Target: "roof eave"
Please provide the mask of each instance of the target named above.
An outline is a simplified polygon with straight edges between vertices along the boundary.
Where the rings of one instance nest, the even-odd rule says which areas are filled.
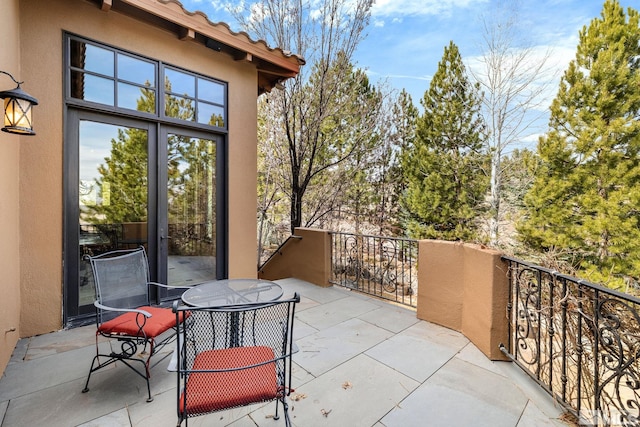
[[[279,48],[270,48],[264,40],[253,41],[245,32],[234,33],[226,23],[212,23],[202,11],[188,12],[178,0],[97,0],[99,7],[104,11],[115,10],[144,19],[151,20],[154,24],[174,31],[179,39],[199,42],[216,51],[223,51],[232,56],[235,60],[252,63],[256,66],[258,73],[258,94],[270,91],[274,87],[286,79],[294,77],[300,72],[300,68],[305,62],[303,58],[297,55],[286,52]]]

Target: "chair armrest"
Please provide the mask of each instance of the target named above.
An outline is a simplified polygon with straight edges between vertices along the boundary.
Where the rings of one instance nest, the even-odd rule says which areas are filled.
[[[169,289],[188,289],[192,287],[193,286],[174,286],[160,283],[156,282],[149,282],[146,284]]]
[[[141,314],[148,318],[152,317],[151,313],[148,312],[140,309],[129,309],[117,308],[106,306],[101,304],[97,301],[94,301],[94,306],[102,310],[112,311],[119,312],[133,312]]]

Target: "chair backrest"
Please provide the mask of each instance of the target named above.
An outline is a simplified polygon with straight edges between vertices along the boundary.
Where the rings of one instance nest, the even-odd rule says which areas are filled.
[[[178,325],[179,342],[178,363],[178,401],[179,412],[186,408],[184,418],[251,403],[240,398],[230,401],[223,405],[220,400],[210,406],[198,404],[194,414],[194,406],[188,403],[198,399],[196,395],[211,397],[218,390],[229,395],[235,395],[224,372],[246,367],[247,359],[242,354],[257,353],[266,351],[270,358],[269,366],[272,371],[274,367],[277,386],[273,390],[272,398],[278,398],[290,390],[291,372],[291,357],[293,346],[292,334],[296,303],[300,302],[300,298],[296,293],[293,298],[265,303],[250,303],[221,307],[179,307],[176,301],[173,307],[177,317],[186,311],[189,315],[188,321]],[[261,382],[256,376],[260,374],[261,369],[249,368],[244,389],[248,390]],[[206,385],[208,391],[198,390],[199,386],[186,384],[196,371],[200,378],[193,380]],[[255,401],[270,400],[267,393]],[[225,360],[213,362],[219,356]],[[211,365],[207,365],[204,361],[211,361]],[[185,388],[192,394],[187,395]],[[205,379],[203,372],[207,372]],[[236,357],[241,360],[232,360]]]
[[[113,308],[135,308],[149,304],[149,266],[144,246],[133,250],[120,250],[108,252],[89,258],[93,273],[96,292],[96,298],[99,303]],[[114,317],[121,313],[114,313]],[[110,319],[101,319],[105,321]]]

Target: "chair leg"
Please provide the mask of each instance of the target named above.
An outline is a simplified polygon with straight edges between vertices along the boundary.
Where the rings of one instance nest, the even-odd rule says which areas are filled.
[[[83,388],[82,393],[87,393],[89,390],[88,386],[90,378],[93,372],[95,371],[94,368],[95,363],[99,356],[97,355],[95,356],[94,356],[90,369],[90,371],[87,378],[84,389]]]
[[[288,404],[284,398],[283,398],[282,402],[285,420],[285,425],[286,427],[290,427],[290,419],[288,411]]]
[[[148,397],[146,402],[151,402],[155,399],[151,396],[150,387],[150,374],[148,365],[149,361],[148,360],[130,359],[118,359],[121,361],[128,367],[141,377],[145,379],[147,385]],[[144,374],[129,363],[129,361],[140,362],[142,363],[145,369]]]
[[[287,403],[285,398],[280,399],[276,399],[276,409],[275,414],[273,417],[274,420],[279,420],[280,417],[278,413],[279,405],[280,402],[282,404],[285,418],[285,425],[288,427],[290,426],[290,420],[288,412],[288,403]]]
[[[121,361],[126,366],[132,370],[146,381],[148,394],[147,402],[151,402],[155,399],[151,396],[150,385],[149,358],[147,360],[135,359],[130,359],[121,357],[114,353],[109,354],[111,355],[98,354],[94,356],[88,376],[82,393],[87,393],[89,390],[88,386],[92,373],[116,362],[117,361]],[[138,362],[142,363],[144,367],[144,374],[129,363],[129,361]],[[107,358],[106,362],[100,362],[100,357]]]

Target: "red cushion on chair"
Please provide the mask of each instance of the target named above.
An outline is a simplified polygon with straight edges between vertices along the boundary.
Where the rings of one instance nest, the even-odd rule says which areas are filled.
[[[150,338],[156,337],[176,325],[176,317],[171,308],[165,308],[144,306],[138,308],[149,313],[153,316],[147,319],[143,329],[145,335]],[[141,324],[144,320],[144,315],[133,312],[127,312],[109,321],[102,323],[98,328],[99,332],[107,334],[114,334],[134,336],[143,336],[136,321],[138,315]]]
[[[202,414],[227,408],[274,399],[278,396],[275,363],[268,363],[257,367],[227,372],[200,373],[196,372],[189,374],[186,386],[188,414]],[[241,347],[218,350],[210,350],[197,355],[194,362],[193,370],[222,369],[252,365],[274,359],[274,354],[272,348],[261,346],[256,347]],[[179,402],[180,412],[184,412],[184,394],[182,394]]]

